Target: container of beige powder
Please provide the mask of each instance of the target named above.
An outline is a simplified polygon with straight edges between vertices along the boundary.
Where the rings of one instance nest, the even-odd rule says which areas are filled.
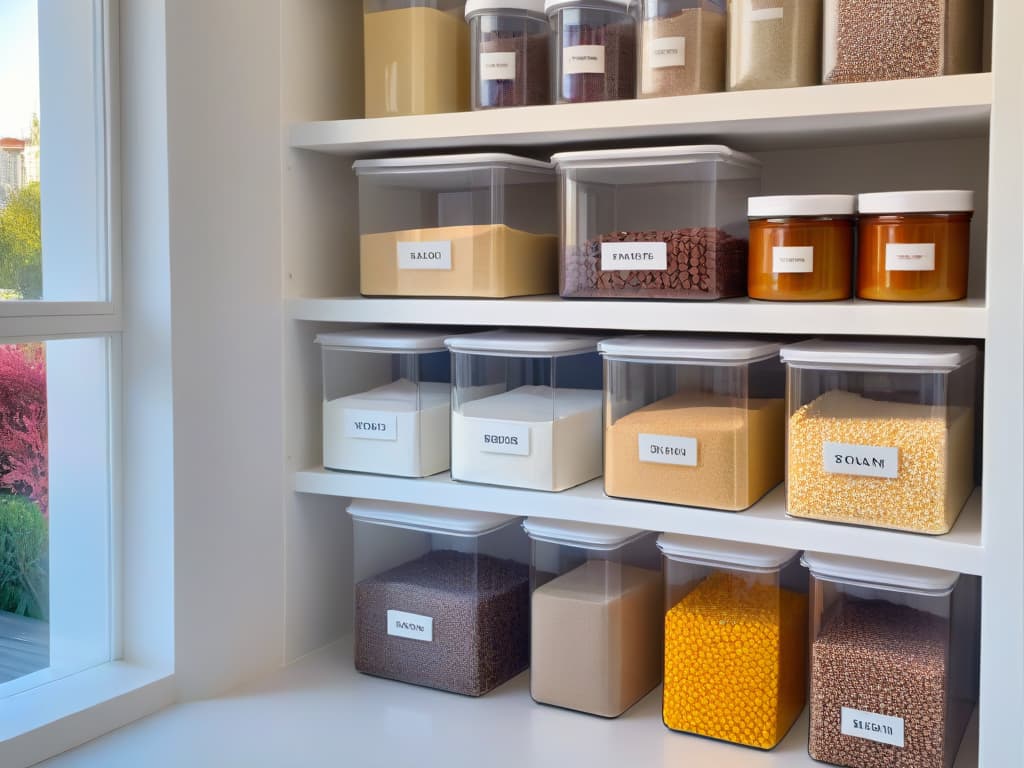
[[[640,40],[639,96],[643,98],[685,95],[721,91],[725,89],[726,50],[726,15],[725,0],[643,0]]]
[[[619,716],[661,683],[662,643],[661,621],[663,607],[661,571],[655,533],[616,527],[529,517],[523,524],[531,540],[531,695],[536,702],[610,718]]]
[[[557,206],[554,173],[549,163],[504,154],[490,153],[365,160],[356,161],[353,166],[359,182],[360,260],[360,292],[368,296],[430,296],[499,298],[557,292]]]
[[[820,84],[821,74],[822,16],[822,0],[728,0],[728,61],[726,73],[728,90],[743,90],[798,87]]]
[[[610,496],[732,511],[745,510],[783,480],[785,427],[784,371],[778,357],[779,344],[768,340],[661,336],[648,335],[606,340],[599,345],[605,367],[605,492]]]

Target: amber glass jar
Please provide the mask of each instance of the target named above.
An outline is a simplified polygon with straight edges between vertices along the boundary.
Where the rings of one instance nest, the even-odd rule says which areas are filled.
[[[859,261],[857,294],[859,298],[887,301],[946,301],[964,299],[967,293],[970,241],[970,224],[973,213],[973,192],[962,190],[934,190],[928,191],[863,194],[859,196]]]
[[[748,292],[751,298],[781,301],[823,301],[847,299],[852,296],[852,272],[855,198],[851,195],[756,196],[748,199],[748,215],[750,222],[748,273]]]

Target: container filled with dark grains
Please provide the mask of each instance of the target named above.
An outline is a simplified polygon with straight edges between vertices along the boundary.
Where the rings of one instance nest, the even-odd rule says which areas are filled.
[[[549,104],[550,84],[550,26],[544,10],[544,0],[469,0],[465,6],[465,16],[470,25],[471,105],[474,110],[502,107]]]
[[[641,97],[662,97],[721,91],[725,89],[726,42],[726,17],[725,0],[643,0],[640,39],[640,73],[638,90]]]
[[[560,292],[563,297],[655,299],[716,299],[746,295],[747,235],[746,199],[760,191],[760,164],[758,160],[720,145],[702,145],[561,153],[554,156],[562,199]]]
[[[553,53],[553,93],[555,103],[587,102],[634,98],[636,94],[636,55],[637,21],[634,10],[635,0],[546,0],[545,7],[554,36]]]
[[[935,569],[808,552],[802,558],[811,573],[811,625],[810,702],[808,752],[815,760],[851,768],[951,768],[978,696],[979,639],[978,578]]]
[[[796,87],[820,84],[821,74],[822,0],[728,0],[728,44],[727,87],[729,91]]]
[[[529,546],[518,517],[462,510],[356,500],[348,509],[354,521],[355,640],[354,659],[358,672],[471,696],[481,696],[526,669],[529,662]]]

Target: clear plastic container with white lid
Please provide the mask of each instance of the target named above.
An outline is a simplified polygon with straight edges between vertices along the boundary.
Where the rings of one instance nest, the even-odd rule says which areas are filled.
[[[783,480],[784,472],[782,449],[785,438],[785,375],[777,353],[782,345],[771,340],[647,335],[604,340],[599,346],[605,369],[605,492],[611,496],[734,511],[746,509]]]
[[[562,297],[658,299],[714,299],[746,295],[747,283],[747,197],[760,193],[761,164],[755,158],[720,145],[685,146],[569,152],[552,156],[558,170],[562,200],[560,290]]]
[[[828,554],[806,552],[802,560],[811,573],[811,591],[809,755],[816,760],[856,768],[873,768],[880,765],[911,765],[923,768],[951,768],[978,697],[979,633],[979,579],[941,570]]]
[[[445,340],[452,354],[454,392],[452,414],[452,477],[456,480],[558,492],[593,479],[601,475],[601,378],[596,336],[501,330],[458,336]]]
[[[449,354],[443,342],[451,333],[441,329],[382,327],[318,334],[315,340],[321,346],[323,379],[323,462],[324,468],[411,477],[422,477],[445,471],[449,467],[450,449],[449,437],[451,391]]]
[[[661,534],[657,543],[663,553],[666,600],[663,720],[668,728],[762,749],[773,749],[785,736],[802,711],[806,697],[807,623],[807,579],[796,550],[677,534]]]
[[[530,517],[523,524],[531,540],[531,694],[534,701],[606,717],[618,717],[661,682],[663,593],[660,557],[655,542],[658,534],[633,529]]]
[[[465,5],[465,17],[470,25],[471,80],[472,84],[471,102],[474,110],[501,107],[536,105],[549,103],[551,75],[550,70],[550,27],[543,0],[468,0]]]
[[[554,293],[557,285],[557,209],[554,171],[548,162],[497,153],[467,154],[360,160],[353,164],[359,184],[360,256],[360,290],[364,295],[502,297]]]
[[[354,520],[354,657],[356,669],[363,673],[472,696],[482,695],[526,669],[529,662],[529,546],[518,517],[467,510],[356,500],[347,509]]]
[[[787,511],[789,515],[941,535],[951,529],[974,486],[976,351],[975,346],[813,340],[783,347],[780,354],[788,370]]]

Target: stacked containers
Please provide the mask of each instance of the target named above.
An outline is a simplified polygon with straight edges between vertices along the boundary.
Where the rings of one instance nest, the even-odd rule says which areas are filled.
[[[793,550],[664,533],[657,542],[665,557],[666,604],[663,721],[669,728],[762,749],[772,749],[782,740],[804,707],[806,694],[807,630],[807,579]]]
[[[372,328],[348,332],[320,334],[315,338],[322,350],[323,376],[323,465],[329,469],[380,473],[411,477],[422,477],[444,471],[449,467],[450,365],[442,331],[426,329]]]
[[[714,299],[745,295],[747,279],[747,198],[760,192],[760,163],[753,157],[716,145],[559,153],[553,157],[560,175],[562,207],[562,255],[559,291],[566,297],[678,299]]]
[[[640,336],[602,341],[599,346],[605,365],[605,492],[611,496],[737,511],[748,508],[783,479],[784,463],[781,451],[785,429],[784,371],[778,357],[779,344],[761,340]]]
[[[529,662],[529,590],[528,543],[519,524],[522,518],[459,510],[358,500],[348,508],[354,520],[355,668],[363,673],[472,696],[482,695],[526,669]]]
[[[359,179],[360,255],[360,284],[363,295],[500,297],[553,293],[557,284],[557,237],[554,175],[548,163],[502,154],[470,154],[356,161],[353,166]]]
[[[636,87],[636,20],[632,0],[546,0],[545,7],[554,34],[553,91],[556,103],[574,103],[634,98]]]
[[[639,95],[643,97],[676,96],[725,90],[726,34],[726,15],[725,0],[642,0]]]
[[[531,539],[531,695],[535,701],[606,717],[617,717],[657,686],[661,680],[662,644],[661,620],[663,607],[661,568],[654,533],[599,525],[530,518],[523,524]]]
[[[781,355],[788,368],[787,511],[789,515],[934,534],[948,533],[974,487],[975,347],[815,340],[783,347]]]
[[[600,369],[594,337],[575,335],[505,331],[490,331],[453,337],[445,341],[452,353],[454,390],[452,416],[452,477],[456,480],[549,491],[560,491],[601,476],[601,408]]]
[[[729,90],[740,90],[795,87],[814,85],[821,83],[822,0],[728,0],[728,51],[727,84]]]
[[[549,58],[550,27],[544,11],[544,0],[469,0],[465,6],[465,16],[470,25],[470,54],[471,58],[472,106],[474,110],[501,107],[548,104],[550,87]]]
[[[812,577],[809,755],[817,760],[853,768],[873,768],[884,765],[911,765],[917,768],[951,768],[978,695],[978,579],[940,570],[807,552],[803,557]]]

